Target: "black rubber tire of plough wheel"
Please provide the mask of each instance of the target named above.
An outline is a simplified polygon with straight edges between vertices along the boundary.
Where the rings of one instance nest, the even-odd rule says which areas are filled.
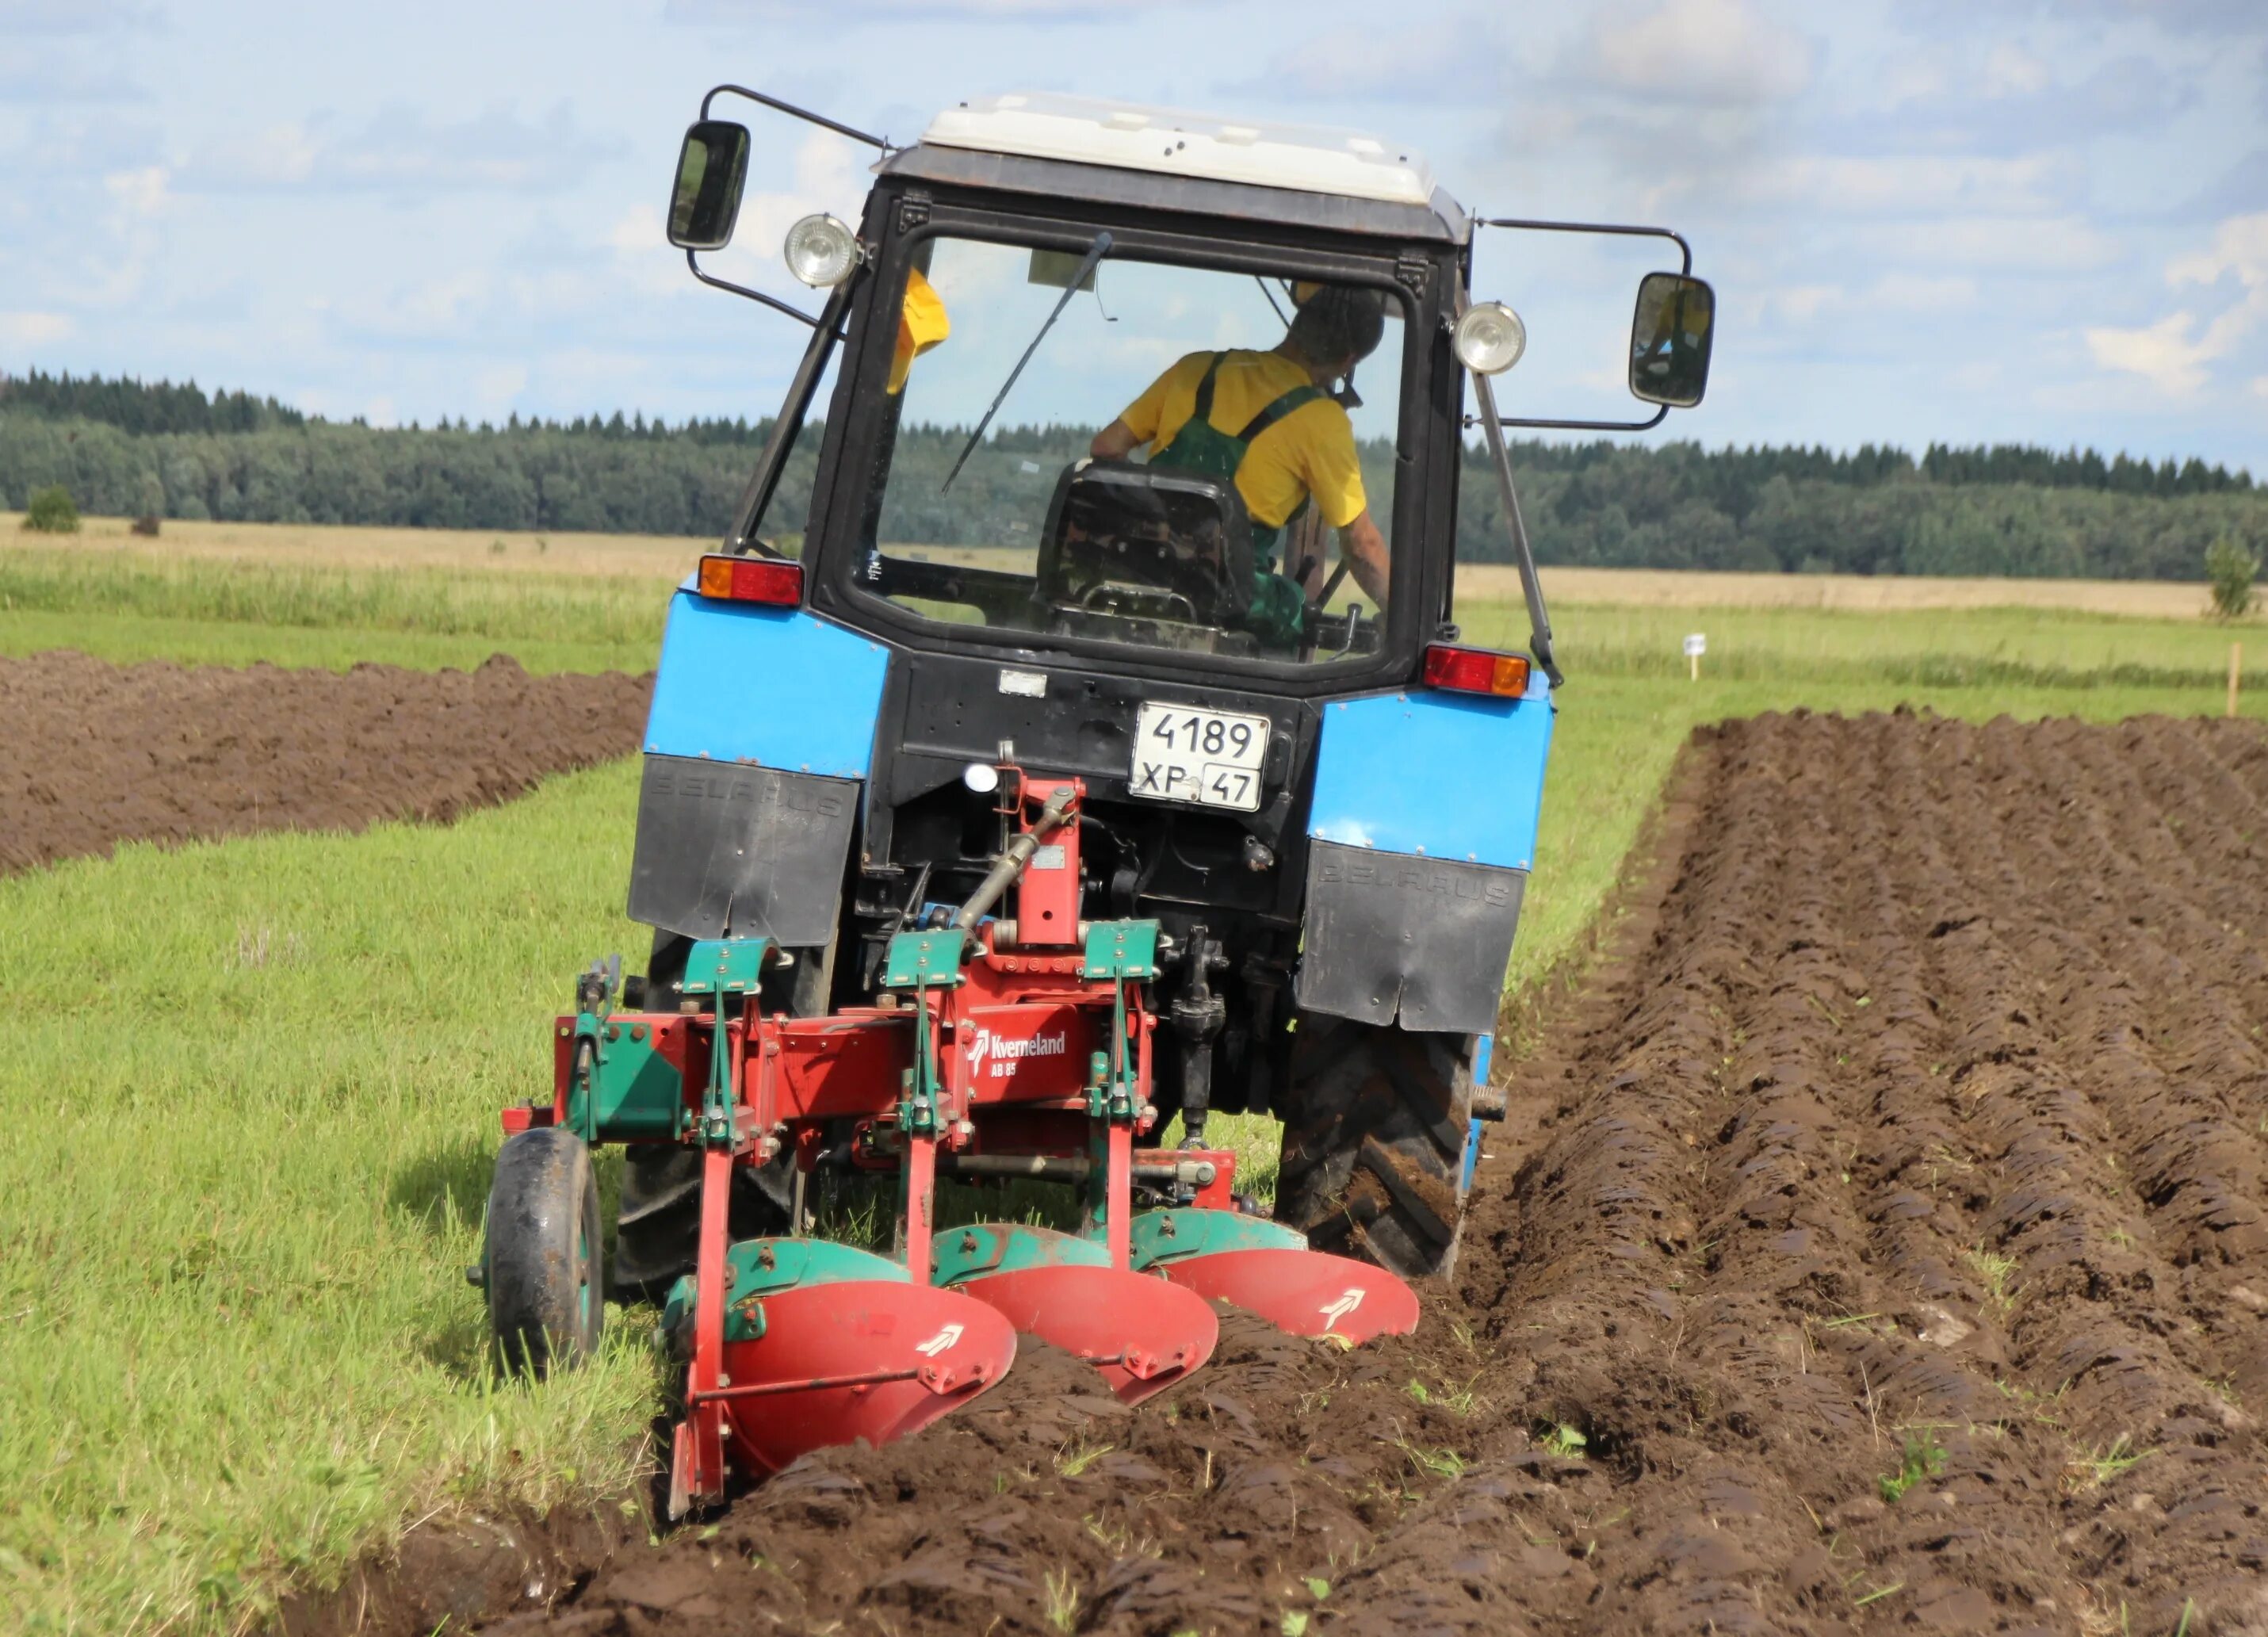
[[[598,1190],[588,1147],[571,1130],[548,1127],[528,1130],[509,1138],[497,1154],[488,1205],[482,1272],[491,1329],[499,1360],[507,1370],[541,1377],[554,1368],[574,1368],[597,1350],[603,1325],[602,1228]]]
[[[612,1292],[617,1301],[663,1302],[675,1279],[694,1271],[696,1258],[703,1154],[690,1147],[655,1144],[627,1147],[611,1260]],[[792,1232],[792,1158],[786,1154],[761,1169],[734,1166],[727,1226],[730,1242]]]
[[[1301,1014],[1294,1029],[1288,1095],[1279,1099],[1283,1126],[1276,1218],[1303,1229],[1315,1249],[1364,1256],[1406,1279],[1446,1278],[1453,1272],[1462,1221],[1459,1184],[1472,1104],[1472,1036],[1416,1032],[1311,1014]]]

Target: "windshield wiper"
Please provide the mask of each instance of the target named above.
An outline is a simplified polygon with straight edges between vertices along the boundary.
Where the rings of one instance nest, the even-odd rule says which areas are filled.
[[[1027,365],[1073,295],[1079,291],[1113,245],[1113,236],[1107,231],[1100,232],[1057,302],[1015,365],[969,438],[940,488],[941,493],[949,489]]]

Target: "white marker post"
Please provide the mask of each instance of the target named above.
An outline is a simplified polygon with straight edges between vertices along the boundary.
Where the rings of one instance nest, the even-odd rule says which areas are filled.
[[[1705,633],[1696,632],[1687,635],[1683,639],[1683,653],[1689,660],[1691,681],[1697,683],[1700,657],[1706,652]]]

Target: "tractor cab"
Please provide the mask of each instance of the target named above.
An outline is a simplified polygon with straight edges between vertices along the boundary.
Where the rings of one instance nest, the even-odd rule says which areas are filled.
[[[810,337],[728,533],[672,599],[645,741],[628,909],[655,933],[645,973],[593,967],[556,1030],[552,1095],[510,1112],[482,1279],[505,1355],[530,1362],[588,1349],[600,1242],[585,1147],[627,1147],[611,1287],[669,1300],[663,1329],[691,1361],[675,1469],[684,1495],[714,1498],[726,1457],[766,1471],[818,1442],[896,1436],[995,1381],[1014,1353],[1003,1318],[1089,1358],[1130,1403],[1201,1366],[1212,1342],[1207,1297],[1237,1301],[1294,1331],[1351,1341],[1416,1323],[1412,1286],[1452,1268],[1483,1120],[1502,1117],[1490,1046],[1534,844],[1559,674],[1502,429],[1642,427],[1702,398],[1714,299],[1669,231],[1473,217],[1407,149],[1370,136],[1030,94],[958,103],[902,147],[740,86],[712,91],[681,150],[667,230],[696,277],[806,324]],[[1476,231],[1650,237],[1677,256],[1635,292],[1628,383],[1653,419],[1610,424],[1502,417],[1491,385],[1525,350],[1521,319],[1468,289]],[[728,281],[700,261],[732,241],[755,138],[712,109],[728,97],[819,124],[878,152],[860,220],[806,217],[782,246],[807,307]],[[1523,650],[1474,646],[1451,621],[1461,475],[1495,485],[1531,631]],[[1065,1184],[1064,1226],[938,1226],[941,1182]],[[876,1252],[814,1238],[814,1184],[860,1176],[895,1187],[895,1228]],[[1275,1116],[1284,1126],[1270,1202],[1208,1134],[1214,1112]]]

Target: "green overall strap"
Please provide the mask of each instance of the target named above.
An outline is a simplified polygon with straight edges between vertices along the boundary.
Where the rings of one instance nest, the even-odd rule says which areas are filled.
[[[1289,390],[1262,409],[1234,437],[1248,446],[1270,428],[1289,415],[1326,395],[1310,383]],[[1210,386],[1210,372],[1205,385]]]
[[[1196,389],[1191,420],[1209,424],[1218,370],[1226,357],[1226,353],[1214,353]]]

